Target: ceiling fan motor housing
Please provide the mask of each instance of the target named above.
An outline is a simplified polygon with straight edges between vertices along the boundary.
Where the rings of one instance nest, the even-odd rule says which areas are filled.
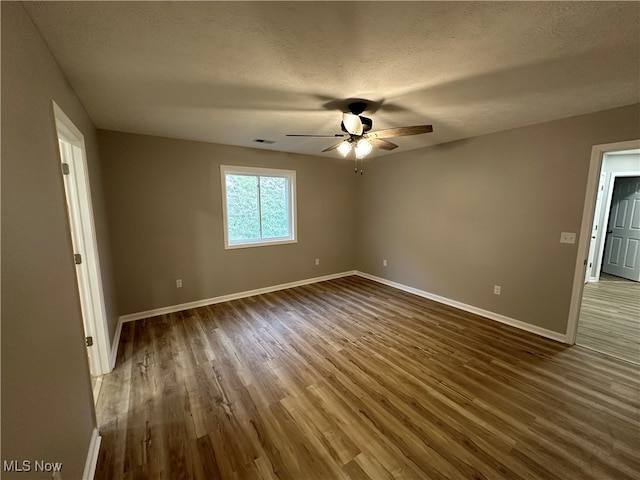
[[[349,104],[348,107],[350,112],[355,115],[359,115],[364,112],[367,106],[367,103],[363,101],[357,101]]]
[[[368,131],[371,130],[372,126],[372,120],[369,118],[361,116],[359,116],[360,119],[362,123],[363,129],[363,133]],[[343,122],[341,122],[341,130],[347,133],[349,133],[345,126]]]

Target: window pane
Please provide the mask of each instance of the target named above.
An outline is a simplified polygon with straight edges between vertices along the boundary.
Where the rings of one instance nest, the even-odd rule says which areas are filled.
[[[223,199],[225,218],[225,249],[247,247],[296,242],[295,233],[295,171],[253,167],[221,165],[220,169],[223,191]]]
[[[288,201],[288,196],[287,179],[280,177],[268,177],[260,176],[260,192],[262,223],[262,238],[276,238],[289,236]]]
[[[258,204],[258,177],[245,175],[226,175],[227,210],[228,232],[228,239],[229,243],[233,243],[244,240],[260,240],[260,224]]]

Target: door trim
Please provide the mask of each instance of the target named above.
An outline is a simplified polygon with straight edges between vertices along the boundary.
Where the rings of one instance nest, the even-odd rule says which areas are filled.
[[[607,152],[640,149],[640,139],[635,140],[598,145],[594,145],[592,149],[584,205],[574,272],[573,286],[568,318],[566,336],[566,343],[573,345],[576,339],[578,322],[582,300],[588,257],[588,252],[597,195],[598,184],[604,156]]]
[[[593,277],[594,267],[597,263],[598,252],[596,249],[596,245],[600,244],[600,238],[602,234],[602,224],[593,237],[595,225],[596,227],[596,219],[600,220],[602,210],[606,201],[600,194],[605,192],[605,185],[606,173],[602,171],[602,167],[601,167],[596,194],[593,219],[591,227],[592,228],[591,235],[588,247],[587,262],[585,277],[585,283],[597,282],[597,277]]]
[[[82,220],[80,226],[81,238],[78,239],[83,255],[82,261],[86,274],[85,288],[78,284],[79,295],[83,296],[84,303],[89,311],[82,314],[87,316],[86,321],[94,340],[91,358],[91,375],[101,375],[110,371],[108,335],[106,317],[106,310],[98,252],[97,239],[95,229],[88,171],[86,160],[86,149],[83,134],[52,99],[52,103],[56,132],[56,143],[59,138],[72,145],[73,153],[69,160],[73,162],[71,166],[74,171],[73,179],[75,184],[77,196],[77,207]],[[56,147],[61,163],[62,155],[57,144]]]

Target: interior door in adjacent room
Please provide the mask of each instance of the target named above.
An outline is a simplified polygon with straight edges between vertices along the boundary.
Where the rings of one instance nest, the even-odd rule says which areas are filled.
[[[605,247],[605,254],[603,260],[602,271],[606,273],[638,282],[640,278],[640,177],[620,177],[615,180]]]

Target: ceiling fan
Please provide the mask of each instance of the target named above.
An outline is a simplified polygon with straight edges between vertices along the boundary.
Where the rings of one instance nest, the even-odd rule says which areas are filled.
[[[433,131],[432,125],[422,125],[391,128],[370,132],[373,123],[371,119],[360,115],[367,109],[367,101],[355,101],[348,104],[349,112],[343,113],[341,128],[344,134],[324,135],[289,134],[285,136],[332,138],[345,138],[321,151],[326,152],[336,149],[344,158],[353,150],[355,154],[356,164],[356,173],[358,169],[357,162],[370,153],[374,147],[386,150],[393,150],[399,146],[384,139],[396,137],[428,133]]]

